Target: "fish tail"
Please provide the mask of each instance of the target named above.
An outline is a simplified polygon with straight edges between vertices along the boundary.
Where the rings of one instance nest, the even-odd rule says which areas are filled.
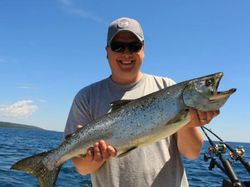
[[[54,187],[59,173],[62,165],[53,169],[54,170],[50,170],[43,164],[42,160],[51,152],[42,152],[42,153],[29,157],[28,157],[17,162],[11,166],[11,169],[13,169],[25,171],[30,174],[37,177],[40,185],[42,187]]]

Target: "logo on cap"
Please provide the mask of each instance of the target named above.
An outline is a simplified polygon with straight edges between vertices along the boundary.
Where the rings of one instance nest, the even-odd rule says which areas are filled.
[[[118,23],[118,27],[123,28],[125,28],[129,26],[129,21],[125,19],[124,19],[120,20],[120,22]]]

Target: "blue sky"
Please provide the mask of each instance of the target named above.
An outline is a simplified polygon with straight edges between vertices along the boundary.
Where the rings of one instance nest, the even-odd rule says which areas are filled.
[[[69,110],[73,99],[78,90],[87,85],[111,75],[106,58],[105,48],[107,28],[109,23],[116,18],[125,16],[135,18],[140,21],[144,31],[145,39],[145,58],[142,70],[147,73],[170,77],[178,82],[196,77],[221,71],[225,74],[221,82],[220,91],[234,87],[238,89],[235,93],[221,110],[221,115],[208,125],[225,140],[250,142],[249,134],[250,130],[250,102],[249,98],[250,84],[250,1],[246,0],[237,1],[233,0],[172,0],[137,1],[131,0],[124,1],[68,0],[45,0],[41,1],[23,0],[0,0],[0,121],[15,122],[38,126],[47,129],[63,131]]]

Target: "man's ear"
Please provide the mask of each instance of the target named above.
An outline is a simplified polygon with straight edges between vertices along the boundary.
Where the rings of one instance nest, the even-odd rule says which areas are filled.
[[[106,51],[106,57],[108,60],[108,47],[107,46],[105,47]]]

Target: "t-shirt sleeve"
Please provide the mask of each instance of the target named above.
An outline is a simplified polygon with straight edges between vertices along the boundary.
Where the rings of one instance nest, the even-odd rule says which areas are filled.
[[[156,86],[160,89],[162,89],[173,85],[177,83],[173,80],[167,77],[153,76],[154,83],[158,85]]]
[[[90,111],[88,97],[88,91],[87,89],[83,89],[76,95],[74,99],[70,110],[66,124],[64,132],[64,137],[75,132],[76,131],[76,127],[77,125],[81,125],[83,126],[91,121]]]
[[[165,77],[163,77],[164,86],[167,87],[171,86],[176,84],[177,83],[173,80],[169,78]]]

